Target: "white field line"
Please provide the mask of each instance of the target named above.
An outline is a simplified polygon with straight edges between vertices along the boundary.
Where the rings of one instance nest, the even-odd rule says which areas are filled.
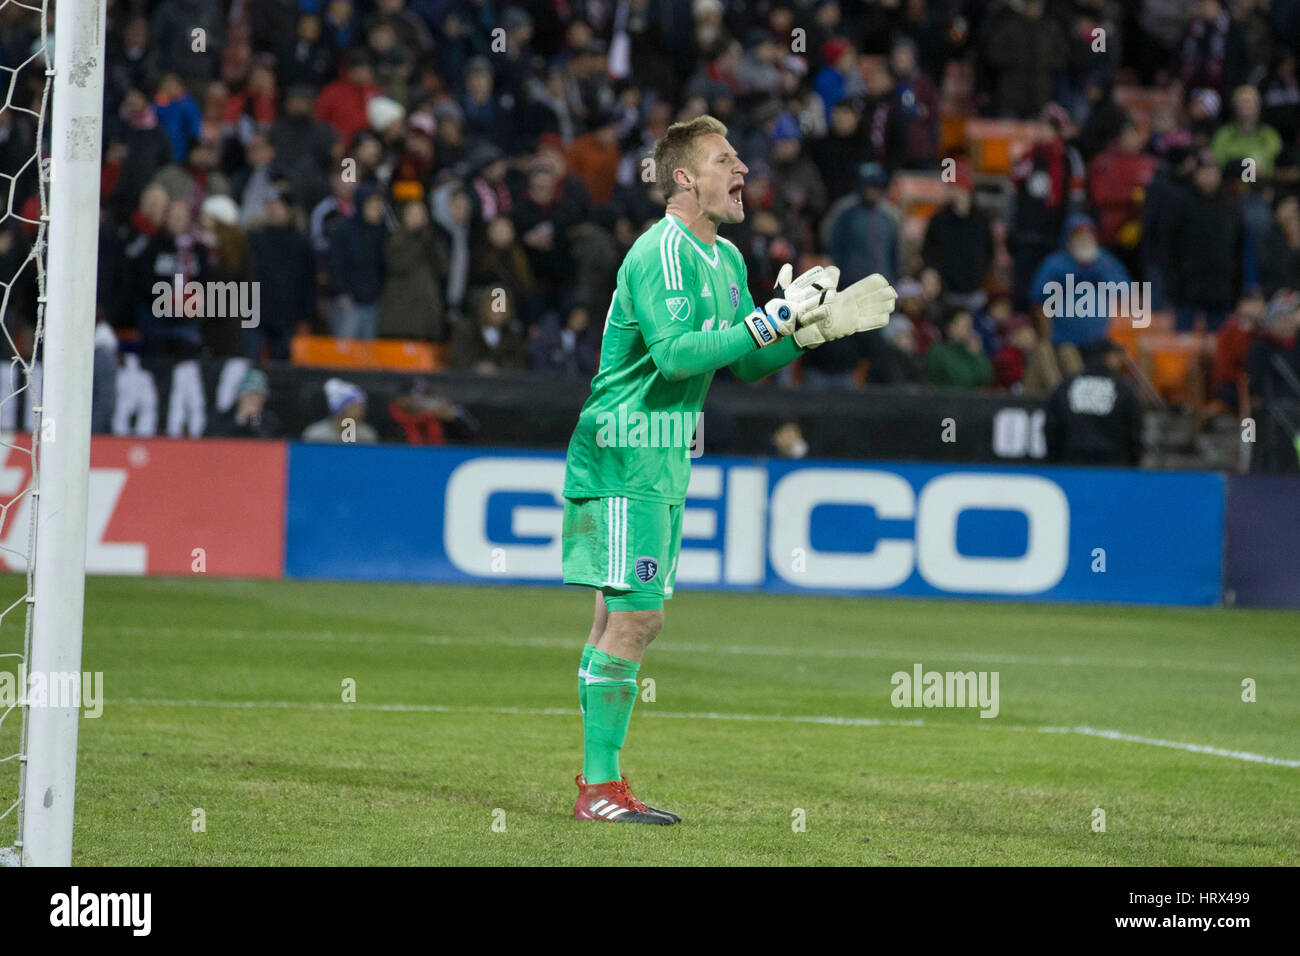
[[[249,709],[284,709],[322,711],[358,710],[384,712],[547,716],[580,717],[579,711],[573,709],[457,706],[423,704],[361,704],[278,701],[220,701],[124,698],[105,702],[105,707],[115,703],[152,707]],[[1300,760],[1292,760],[1248,752],[1141,736],[1083,726],[1075,727],[1031,727],[1015,725],[991,725],[980,723],[979,728],[1088,736],[1285,767],[1300,768]],[[640,716],[665,719],[703,720],[811,724],[862,727],[909,727],[952,728],[951,724],[926,724],[922,719],[898,720],[825,716],[794,716],[716,713],[712,712],[668,712],[643,708]]]
[[[1042,733],[1055,733],[1074,734],[1148,745],[1227,757],[1240,760],[1289,767],[1300,767],[1300,760],[1290,760],[1247,752],[1127,734],[1116,731],[1080,726],[1071,728],[1057,728],[1045,727],[1035,728]]]
[[[1240,664],[1206,664],[1176,660],[1148,660],[1128,658],[1094,658],[1067,656],[988,654],[961,650],[919,649],[896,650],[863,648],[792,648],[688,643],[661,641],[654,644],[654,653],[679,653],[873,660],[913,661],[921,657],[939,660],[1011,665],[1186,670],[1237,675],[1250,672],[1252,667]],[[440,646],[486,646],[575,650],[581,646],[575,638],[516,638],[500,636],[469,637],[457,635],[375,632],[276,630],[205,629],[153,626],[121,626],[99,627],[87,625],[87,633],[127,636],[179,636],[209,639],[340,642],[349,643],[407,643]],[[1300,675],[1299,669],[1270,665],[1265,668],[1253,667],[1273,675]]]

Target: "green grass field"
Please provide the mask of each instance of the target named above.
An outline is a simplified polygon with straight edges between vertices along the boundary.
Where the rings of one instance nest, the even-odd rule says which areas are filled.
[[[397,586],[345,583],[96,578],[88,581],[84,668],[104,672],[104,715],[81,721],[75,844],[79,864],[670,864],[991,865],[1297,864],[1300,858],[1300,613],[684,594],[668,605],[667,623],[640,673],[655,681],[655,702],[638,701],[622,763],[642,799],[681,812],[685,824],[669,828],[576,823],[570,818],[582,748],[576,696],[577,657],[589,623],[591,595],[575,589]],[[929,670],[998,671],[1001,713],[989,720],[970,709],[894,709],[890,676],[917,663]],[[14,761],[0,765],[4,808],[17,790]],[[0,730],[0,752],[14,752],[17,721]],[[20,636],[6,619],[0,650],[14,650]],[[1246,677],[1257,681],[1257,703],[1240,699]],[[356,703],[342,703],[344,680],[355,680]],[[12,815],[0,823],[0,844],[12,839]],[[1106,813],[1105,833],[1091,829],[1097,807]],[[194,809],[204,810],[206,832],[193,831]]]

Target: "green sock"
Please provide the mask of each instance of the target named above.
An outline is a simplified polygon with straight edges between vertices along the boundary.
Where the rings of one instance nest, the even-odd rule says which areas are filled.
[[[578,676],[580,711],[585,715],[587,698],[586,681],[588,665],[592,654],[595,650],[595,645],[589,643],[584,645],[580,661]]]
[[[584,775],[588,785],[620,780],[619,753],[625,740],[637,692],[637,675],[639,663],[618,658],[598,650],[593,650],[587,667],[588,679],[586,708],[584,716],[585,752]]]

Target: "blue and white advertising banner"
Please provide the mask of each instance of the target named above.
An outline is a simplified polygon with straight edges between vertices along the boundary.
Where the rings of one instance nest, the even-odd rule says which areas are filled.
[[[706,457],[693,462],[677,582],[679,590],[749,590],[1159,604],[1214,605],[1221,599],[1225,485],[1221,475],[1093,469],[822,462]],[[444,582],[560,583],[563,456],[557,453],[294,444],[290,448],[286,574],[293,577]]]

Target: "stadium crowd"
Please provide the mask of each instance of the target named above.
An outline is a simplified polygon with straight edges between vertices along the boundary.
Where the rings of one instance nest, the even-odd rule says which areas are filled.
[[[834,261],[845,284],[879,271],[899,288],[899,312],[883,330],[810,352],[781,384],[830,388],[882,383],[1049,394],[1089,365],[1122,378],[1098,342],[1113,316],[1051,317],[1043,306],[1051,282],[1149,282],[1153,310],[1172,312],[1176,329],[1216,336],[1204,397],[1235,410],[1244,380],[1261,397],[1283,387],[1274,357],[1299,372],[1300,208],[1300,0],[338,0],[110,0],[103,147],[96,428],[132,431],[133,394],[161,390],[170,434],[199,433],[234,414],[233,433],[266,431],[233,395],[266,393],[257,365],[287,359],[296,333],[437,342],[449,365],[487,375],[516,368],[590,377],[598,363],[602,318],[623,252],[663,211],[648,156],[670,122],[707,112],[721,119],[747,165],[745,222],[727,231],[746,257],[754,299],[768,298],[781,262]],[[37,133],[31,112],[0,110],[0,171],[11,177],[10,215],[0,223],[0,274],[21,276],[14,295],[35,295],[22,267],[40,210],[30,162]],[[968,115],[1038,121],[1038,134],[1002,178],[975,172],[969,156],[943,152],[943,114],[954,104]],[[34,19],[12,4],[0,10],[0,65],[18,73],[8,106],[36,107],[43,89]],[[226,314],[186,315],[181,298],[161,309],[156,284],[183,281],[257,283],[260,302],[255,324]],[[241,359],[221,415],[196,419],[170,394],[200,391],[196,357]],[[919,173],[945,184],[940,207],[914,235],[892,200],[898,179]],[[1169,92],[1168,104],[1137,122],[1115,95],[1121,84]],[[355,386],[339,381],[328,398],[331,409],[356,406]]]

